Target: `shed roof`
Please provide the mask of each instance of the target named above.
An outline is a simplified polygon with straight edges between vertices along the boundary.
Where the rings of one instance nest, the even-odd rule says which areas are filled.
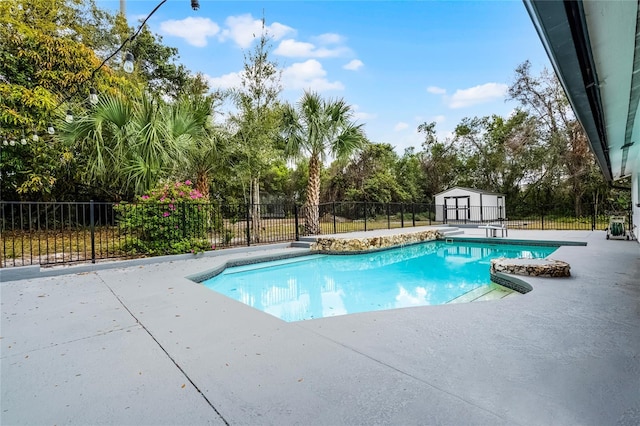
[[[487,195],[494,195],[505,196],[503,195],[505,194],[488,191],[470,188],[455,186],[439,193],[435,194],[435,196],[441,195],[456,189],[470,192],[482,194]]]

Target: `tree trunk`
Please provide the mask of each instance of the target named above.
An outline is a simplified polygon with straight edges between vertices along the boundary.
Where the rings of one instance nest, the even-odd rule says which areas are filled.
[[[313,154],[310,159],[309,166],[309,180],[306,192],[306,204],[303,215],[305,220],[305,233],[308,235],[316,235],[320,234],[319,213],[320,176],[320,162],[317,154]]]
[[[260,242],[261,225],[260,210],[259,178],[258,177],[251,178],[251,187],[250,191],[251,203],[251,216],[252,240],[255,244]]]
[[[574,207],[575,215],[577,218],[582,217],[583,213],[581,195],[583,194],[579,194],[577,189],[576,188],[574,195]]]
[[[202,172],[197,172],[196,177],[195,189],[201,193],[206,199],[209,199],[210,193],[210,183],[207,174]]]

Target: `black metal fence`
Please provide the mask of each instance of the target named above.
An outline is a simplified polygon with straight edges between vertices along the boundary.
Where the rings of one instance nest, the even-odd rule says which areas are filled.
[[[374,203],[360,202],[333,202],[319,205],[320,228],[323,234],[331,234],[379,229],[388,229],[421,226],[439,224],[444,222],[435,220],[435,206],[431,204]]]
[[[240,205],[225,205],[205,203],[149,204],[126,204],[95,202],[0,202],[0,267],[31,265],[47,265],[99,260],[127,258],[156,255],[195,252],[246,245],[294,241],[297,236],[297,206],[284,204]]]
[[[223,248],[293,241],[298,240],[306,231],[304,208],[293,204],[234,205],[214,203],[139,204],[91,202],[0,202],[0,267],[31,265],[48,265],[203,251]],[[608,216],[591,213],[581,217],[562,215],[549,210],[534,214],[521,214],[511,216],[501,207],[452,207],[418,204],[350,202],[333,202],[318,205],[321,234],[329,234],[443,224],[472,226],[495,221],[506,222],[509,228],[532,229],[603,230],[608,224]]]
[[[584,214],[578,216],[553,206],[539,206],[537,212],[507,211],[503,206],[446,206],[438,205],[435,212],[435,221],[455,225],[469,225],[498,222],[507,224],[509,228],[520,229],[547,230],[606,230],[611,215],[621,215],[626,217],[628,225],[631,225],[632,216],[630,208],[625,211],[603,211],[599,212],[591,205],[582,206]]]

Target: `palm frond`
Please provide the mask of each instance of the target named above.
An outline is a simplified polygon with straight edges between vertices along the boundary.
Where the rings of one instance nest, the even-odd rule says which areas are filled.
[[[362,124],[357,125],[353,124],[348,124],[334,140],[331,149],[332,153],[334,153],[337,158],[343,159],[348,157],[357,151],[363,148],[367,142],[366,137],[362,128]]]

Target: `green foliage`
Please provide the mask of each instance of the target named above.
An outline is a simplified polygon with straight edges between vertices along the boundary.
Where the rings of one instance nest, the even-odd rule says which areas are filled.
[[[397,161],[394,166],[397,179],[407,194],[409,202],[419,203],[430,202],[431,200],[427,198],[424,187],[426,179],[421,167],[421,156],[415,153],[415,149],[411,147],[406,149],[403,155]]]
[[[122,248],[126,252],[154,255],[177,254],[190,252],[195,253],[215,248],[206,238],[209,227],[214,225],[202,193],[192,187],[191,181],[168,183],[153,190],[148,194],[138,197],[135,204],[122,203],[116,206],[115,210],[119,215],[119,226],[130,231],[136,238],[127,241]]]
[[[261,34],[250,51],[245,52],[243,70],[240,75],[241,87],[231,93],[238,112],[231,115],[229,122],[233,135],[230,139],[231,145],[229,158],[232,162],[234,177],[241,180],[244,200],[256,204],[260,204],[260,177],[269,171],[274,162],[283,158],[282,149],[278,146],[281,112],[278,96],[282,90],[280,80],[282,72],[277,63],[271,59],[271,39],[267,33],[263,18]],[[253,215],[255,221],[259,221],[259,215]],[[254,222],[253,227],[260,227],[259,223]]]
[[[208,132],[207,123],[211,108],[208,102],[194,102],[187,99],[168,104],[159,99],[144,95],[138,98],[133,96],[128,97],[104,95],[90,114],[64,126],[60,133],[68,145],[75,146],[82,163],[80,180],[96,186],[113,198],[131,199],[135,195],[144,194],[157,185],[160,180],[182,175],[186,169],[197,175],[198,190],[208,197],[208,175],[211,171],[211,158],[215,154],[217,143]]]
[[[148,27],[144,26],[133,41],[126,43],[124,50],[133,54],[135,59],[135,71],[128,77],[144,85],[147,92],[155,96],[163,96],[174,100],[186,93],[195,93],[193,90],[195,81],[204,82],[199,76],[192,76],[186,68],[178,62],[179,57],[177,48],[165,45],[161,36],[151,32]],[[94,8],[92,15],[101,27],[101,33],[94,37],[93,41],[101,51],[113,52],[138,29],[128,25],[125,18],[120,14],[113,14]],[[108,65],[119,71],[122,67],[122,55],[117,55],[109,61]],[[204,94],[208,89],[205,84],[197,93]]]
[[[482,117],[466,118],[457,126],[455,141],[460,149],[464,165],[463,185],[467,186],[506,194],[508,199],[515,201],[522,185],[541,173],[541,162],[535,161],[543,155],[543,147],[536,142],[535,123],[529,115],[522,111],[518,111],[506,119],[497,115]]]
[[[526,61],[518,66],[515,71],[515,80],[508,90],[510,98],[519,102],[523,110],[527,111],[535,122],[535,132],[531,134],[529,142],[542,148],[544,155],[535,158],[539,163],[530,162],[526,168],[536,168],[539,172],[529,177],[531,190],[546,194],[554,193],[567,194],[572,201],[574,214],[579,217],[583,214],[582,207],[585,200],[591,199],[596,205],[601,196],[599,191],[602,187],[603,177],[601,173],[591,173],[595,167],[595,158],[589,149],[587,137],[573,112],[556,75],[545,68],[539,75],[532,75],[530,62]]]
[[[396,174],[396,165],[398,157],[390,144],[367,144],[359,154],[345,167],[331,169],[332,175],[330,185],[332,192],[326,201],[344,200],[349,201],[365,201],[385,203],[392,202],[405,202],[411,198],[400,183]]]
[[[106,67],[93,77],[92,72],[101,62],[90,46],[84,43],[87,39],[87,34],[93,31],[82,10],[83,2],[79,0],[0,0],[0,90],[0,133],[10,139],[21,140],[24,133],[27,142],[3,150],[0,162],[4,177],[0,182],[3,199],[44,200],[64,198],[75,192],[73,177],[76,164],[70,147],[60,143],[56,135],[47,135],[44,131],[52,122],[57,129],[67,108],[72,109],[75,114],[84,112],[86,106],[81,103],[88,93],[89,80],[100,91],[109,92],[131,87],[127,80],[116,75]],[[39,134],[39,141],[33,141],[30,135],[36,130]],[[71,106],[72,101],[80,102]]]

